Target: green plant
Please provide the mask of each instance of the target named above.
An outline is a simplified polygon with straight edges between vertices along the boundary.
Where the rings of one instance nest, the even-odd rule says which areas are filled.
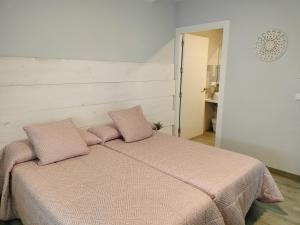
[[[155,130],[159,130],[163,128],[163,123],[159,121],[159,122],[154,123],[155,129]]]

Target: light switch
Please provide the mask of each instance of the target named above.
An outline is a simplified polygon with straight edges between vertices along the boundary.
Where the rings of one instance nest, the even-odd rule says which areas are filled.
[[[300,101],[300,93],[297,93],[295,99],[297,100],[295,101]]]

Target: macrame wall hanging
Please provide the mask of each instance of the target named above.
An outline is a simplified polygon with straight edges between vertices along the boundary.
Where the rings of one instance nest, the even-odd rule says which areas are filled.
[[[260,35],[259,36],[256,43],[256,54],[258,58],[262,61],[266,62],[270,62],[275,61],[282,57],[285,53],[287,49],[288,45],[288,39],[285,33],[281,31],[276,29],[272,29],[265,32]]]

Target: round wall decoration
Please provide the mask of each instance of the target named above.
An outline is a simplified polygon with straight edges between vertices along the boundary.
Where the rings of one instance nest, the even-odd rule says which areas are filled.
[[[257,57],[263,61],[267,62],[271,62],[276,60],[283,56],[285,53],[287,49],[288,45],[288,39],[285,33],[281,31],[276,29],[272,29],[265,32],[260,35],[257,40],[256,45],[256,53]]]

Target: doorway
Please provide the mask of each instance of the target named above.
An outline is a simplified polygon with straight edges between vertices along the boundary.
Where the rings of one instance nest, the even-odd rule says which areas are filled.
[[[219,146],[221,138],[222,116],[226,65],[229,25],[228,21],[207,24],[189,27],[177,28],[176,66],[177,70],[176,77],[176,120],[175,125],[178,136],[211,145]]]

